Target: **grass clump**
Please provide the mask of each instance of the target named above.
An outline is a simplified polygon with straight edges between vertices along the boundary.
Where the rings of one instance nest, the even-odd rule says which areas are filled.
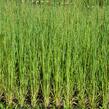
[[[18,106],[20,108],[24,106],[28,108],[66,108],[64,109],[71,108],[90,109],[101,108],[108,109],[109,101],[108,99],[109,95],[108,93],[109,89],[109,78],[108,69],[109,63],[108,59],[109,55],[109,41],[108,34],[109,36],[108,13],[108,6],[98,7],[100,6],[96,5],[92,8],[84,7],[82,4],[81,6],[79,1],[69,6],[51,6],[45,5],[37,6],[39,5],[34,6],[28,3],[19,4],[13,1],[6,1],[1,0],[1,4],[0,5],[1,9],[0,22],[1,26],[0,27],[0,102],[2,103],[0,108],[4,108],[2,104],[14,107]]]

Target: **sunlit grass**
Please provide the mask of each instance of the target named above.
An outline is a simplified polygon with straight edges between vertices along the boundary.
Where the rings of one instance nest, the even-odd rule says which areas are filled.
[[[56,104],[56,106],[64,105],[65,108],[71,108],[74,104],[78,106],[78,108],[87,109],[87,104],[90,104],[90,108],[93,109],[100,105],[105,109],[107,109],[109,102],[109,76],[108,72],[109,68],[109,60],[108,62],[109,54],[109,24],[109,17],[108,12],[109,10],[107,6],[102,8],[95,6],[91,8],[84,7],[80,5],[79,0],[78,3],[74,5],[68,6],[34,6],[30,4],[16,4],[16,2],[12,2],[4,3],[6,2],[1,2],[0,29],[0,94],[5,93],[7,103],[11,106],[13,103],[13,98],[17,98],[21,106],[28,104],[25,99],[29,89],[30,93],[31,105],[34,107],[38,105],[37,100],[38,93],[40,88],[42,89],[42,94],[44,98],[43,104],[46,108],[50,102],[50,94],[53,98],[53,104]],[[102,98],[99,102],[99,95]]]

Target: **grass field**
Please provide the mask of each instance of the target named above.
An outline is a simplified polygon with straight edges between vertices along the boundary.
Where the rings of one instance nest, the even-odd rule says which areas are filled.
[[[52,109],[109,109],[109,7],[107,6],[100,7],[97,5],[87,7],[82,6],[80,2],[70,5],[61,6],[56,6],[40,5],[42,6],[27,4],[29,3],[18,4],[13,1],[7,2],[3,0],[0,0],[0,109]]]

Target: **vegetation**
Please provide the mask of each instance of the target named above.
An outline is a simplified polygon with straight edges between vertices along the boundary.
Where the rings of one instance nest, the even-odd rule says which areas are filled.
[[[62,109],[62,108],[69,109],[108,109],[109,103],[109,43],[109,9],[105,1],[104,5],[100,6],[95,3],[91,2],[94,6],[87,7],[81,0],[77,0],[74,4],[68,6],[64,5],[56,6],[40,5],[33,5],[29,3],[20,3],[13,1],[8,1],[0,0],[0,108],[4,109],[4,105],[8,109],[15,108],[24,109],[24,107],[37,109],[44,108],[53,109],[57,108]]]

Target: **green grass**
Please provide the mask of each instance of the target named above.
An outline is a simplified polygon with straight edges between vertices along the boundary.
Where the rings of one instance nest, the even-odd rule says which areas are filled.
[[[27,100],[24,100],[28,94],[31,101],[30,104],[34,107],[39,106],[37,98],[40,87],[42,90],[42,94],[44,98],[43,103],[46,108],[49,104],[52,97],[53,99],[52,103],[60,107],[61,101],[66,109],[70,109],[75,103],[79,109],[86,109],[89,107],[92,109],[96,109],[98,105],[98,107],[104,109],[108,109],[109,101],[109,44],[109,7],[105,5],[102,9],[96,5],[90,8],[82,7],[79,2],[76,4],[69,6],[33,6],[27,3],[23,4],[16,4],[16,2],[11,1],[7,3],[1,0],[0,6],[1,10],[0,15],[0,98],[4,92],[8,106],[17,105],[19,104],[13,104],[13,98],[17,98],[20,106],[29,105]]]

